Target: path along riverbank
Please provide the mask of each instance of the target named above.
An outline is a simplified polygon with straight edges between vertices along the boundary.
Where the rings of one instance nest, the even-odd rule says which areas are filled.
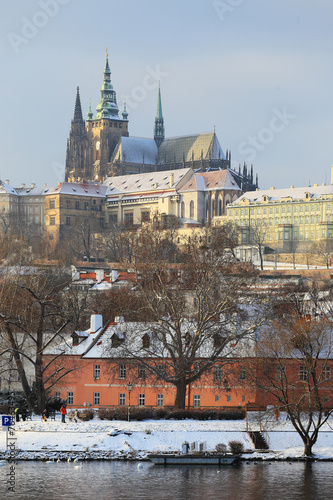
[[[109,421],[94,419],[87,422],[73,422],[61,423],[59,416],[56,421],[43,422],[37,415],[30,421],[15,423],[8,439],[13,445],[8,452],[6,446],[6,431],[0,432],[0,459],[4,460],[11,454],[18,460],[141,460],[146,460],[149,453],[181,451],[183,441],[205,443],[208,451],[214,451],[217,443],[227,444],[231,441],[242,441],[245,451],[243,458],[247,460],[299,460],[304,458],[302,441],[289,422],[283,416],[277,421],[268,419],[258,424],[258,419],[253,417],[249,424],[252,430],[261,430],[269,446],[269,451],[255,450],[253,443],[247,432],[247,425],[244,420],[230,421],[217,420],[203,421],[185,420],[181,421],[163,420],[151,420],[139,422]],[[333,460],[333,419],[321,429],[317,443],[313,449],[316,460]]]

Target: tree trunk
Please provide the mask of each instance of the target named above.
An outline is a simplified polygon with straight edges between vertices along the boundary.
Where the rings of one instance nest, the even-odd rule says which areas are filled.
[[[175,407],[181,409],[185,409],[186,393],[187,384],[185,379],[181,379],[175,384],[176,388]]]
[[[313,443],[308,441],[304,443],[304,454],[309,457],[311,457],[313,456],[312,449]]]

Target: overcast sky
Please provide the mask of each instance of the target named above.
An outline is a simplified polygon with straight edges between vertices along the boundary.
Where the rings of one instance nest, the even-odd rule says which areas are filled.
[[[254,164],[261,188],[298,186],[331,181],[330,171],[333,160],[333,68],[332,59],[333,37],[333,2],[328,0],[38,0],[11,0],[1,4],[1,129],[0,178],[17,187],[23,184],[54,185],[63,180],[66,144],[73,115],[76,89],[79,84],[83,111],[85,116],[91,99],[93,111],[99,102],[105,59],[105,51],[108,46],[112,81],[121,111],[125,97],[129,114],[129,131],[131,136],[152,137],[157,98],[157,86],[160,79],[166,137],[213,131],[215,125],[218,138],[224,151],[231,149],[233,168],[240,163]]]

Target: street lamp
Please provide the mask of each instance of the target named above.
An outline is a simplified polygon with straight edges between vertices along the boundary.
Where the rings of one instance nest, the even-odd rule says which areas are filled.
[[[128,391],[128,421],[130,421],[130,395],[132,387],[132,386],[131,382],[129,382],[127,387]]]

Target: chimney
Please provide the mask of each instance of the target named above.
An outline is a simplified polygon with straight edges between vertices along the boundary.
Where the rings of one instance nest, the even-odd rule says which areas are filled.
[[[94,334],[103,327],[103,322],[102,315],[98,314],[93,314],[91,315],[90,326],[90,334]]]
[[[8,186],[9,184],[9,180],[5,180],[5,182]]]
[[[293,189],[294,187],[294,185],[291,185],[290,188]]]
[[[34,188],[36,184],[35,183],[31,183],[31,188]]]
[[[25,188],[25,183],[21,183],[21,188]]]
[[[44,188],[48,187],[47,186],[47,183],[44,183]]]
[[[116,270],[111,270],[110,276],[111,278],[111,282],[113,283],[117,280],[119,276],[119,272]]]
[[[171,173],[170,174],[169,186],[172,187],[174,183],[174,175],[175,174]]]
[[[96,279],[97,283],[101,283],[99,282],[103,281],[104,277],[104,269],[97,269],[99,270],[95,270]]]
[[[270,190],[275,190],[275,187],[270,187]]]
[[[331,185],[333,185],[333,164],[331,167]]]

